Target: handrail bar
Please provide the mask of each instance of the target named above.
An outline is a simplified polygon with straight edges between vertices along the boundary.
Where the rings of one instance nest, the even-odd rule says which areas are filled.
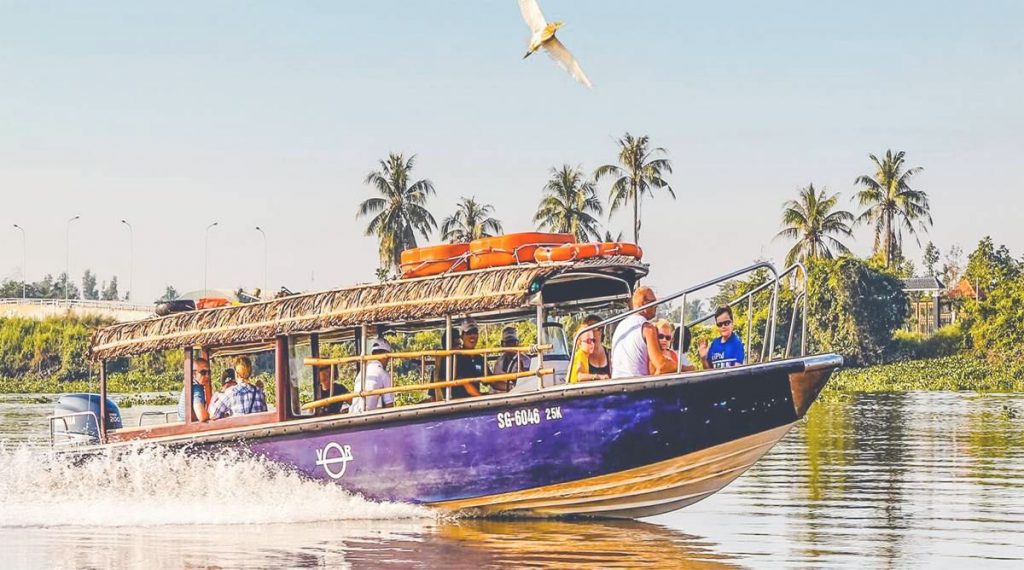
[[[54,447],[55,443],[54,439],[55,433],[59,433],[67,439],[73,439],[73,437],[91,437],[89,435],[68,432],[68,418],[83,416],[92,416],[96,424],[98,432],[100,431],[99,421],[97,415],[92,411],[82,411],[72,413],[48,416],[49,426],[49,432],[50,448]],[[61,432],[54,432],[54,424],[59,419],[64,425],[64,430]],[[65,442],[63,445],[73,444],[75,442]],[[99,432],[96,437],[99,438]]]
[[[691,287],[682,290],[655,301],[608,318],[589,326],[581,327],[574,336],[571,350],[572,356],[570,360],[570,372],[575,361],[576,349],[580,336],[587,332],[622,320],[629,316],[680,298],[685,299],[686,295],[735,278],[758,269],[764,268],[770,271],[775,277],[776,288],[778,280],[778,273],[771,263],[762,261],[706,281]]]
[[[485,355],[511,352],[522,353],[534,353],[550,351],[554,346],[550,344],[510,347],[496,347],[473,349],[443,349],[416,351],[382,353],[382,354],[361,355],[333,358],[316,358],[308,357],[303,359],[303,364],[307,366],[328,366],[368,361],[376,361],[393,358],[402,359],[409,359],[427,357],[440,357],[464,355]]]
[[[353,392],[313,401],[301,406],[301,410],[309,410],[334,404],[349,401],[355,398],[406,392],[429,390],[464,385],[476,382],[487,383],[492,383],[534,376],[541,377],[554,374],[554,369],[548,368],[534,371],[527,371],[486,376],[425,383],[403,386],[395,386],[372,390],[365,390],[357,393]]]
[[[172,415],[177,415],[177,411],[145,411],[140,414],[138,426],[141,427],[143,424],[143,419],[148,416],[162,416],[165,423],[171,423],[167,418]]]

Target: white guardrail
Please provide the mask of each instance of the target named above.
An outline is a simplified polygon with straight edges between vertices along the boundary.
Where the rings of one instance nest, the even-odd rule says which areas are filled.
[[[114,311],[132,311],[152,314],[154,310],[154,305],[143,305],[120,301],[83,300],[79,299],[67,299],[13,298],[0,298],[0,305],[17,305],[51,307],[74,309],[96,309]]]

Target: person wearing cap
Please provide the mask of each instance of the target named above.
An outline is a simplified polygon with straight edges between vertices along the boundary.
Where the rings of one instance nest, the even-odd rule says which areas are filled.
[[[233,368],[226,368],[222,373],[220,381],[221,385],[220,390],[213,393],[208,410],[213,410],[218,402],[224,395],[226,391],[237,384],[236,380],[235,371]]]
[[[336,382],[332,382],[332,367],[328,366],[318,368],[318,380],[320,387],[320,393],[322,398],[337,396],[349,393],[349,391],[343,384]],[[347,402],[336,402],[322,408],[324,414],[330,415],[342,413],[348,410],[351,405]]]
[[[515,373],[530,370],[531,360],[528,355],[513,350],[501,353],[492,367],[491,374],[500,374]],[[502,330],[501,347],[519,347],[519,341],[517,331],[514,326],[507,326]],[[509,392],[515,385],[515,379],[511,381],[491,383],[491,389],[500,392]]]
[[[386,368],[388,359],[384,358],[377,360],[366,361],[365,372],[357,376],[354,389],[356,393],[383,389],[392,387],[392,379]],[[350,408],[350,413],[356,413],[376,409],[380,407],[389,408],[394,406],[394,395],[389,393],[381,395],[374,395],[353,398]],[[387,354],[392,351],[390,344],[383,338],[377,337],[371,343],[369,352],[373,355]]]
[[[471,355],[457,354],[455,358],[455,380],[471,378],[479,378],[484,376],[484,358],[480,355]],[[467,318],[462,322],[460,335],[463,349],[471,350],[476,348],[479,337],[479,329],[475,319]],[[473,397],[481,395],[479,381],[451,387],[451,394],[452,399]]]

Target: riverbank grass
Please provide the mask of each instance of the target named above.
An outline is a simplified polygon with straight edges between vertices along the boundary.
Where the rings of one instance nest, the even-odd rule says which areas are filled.
[[[1019,392],[1024,392],[1024,371],[1007,367],[996,367],[981,359],[967,355],[956,355],[947,357],[913,360],[863,368],[849,368],[838,371],[826,386],[825,392],[836,393],[936,391]]]

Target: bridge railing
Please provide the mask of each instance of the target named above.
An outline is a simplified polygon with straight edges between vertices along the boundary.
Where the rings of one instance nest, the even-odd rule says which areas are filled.
[[[0,298],[0,305],[12,305],[35,306],[64,308],[97,309],[113,311],[127,311],[153,313],[154,309],[153,305],[144,305],[121,301],[112,301],[71,299],[27,298]]]

